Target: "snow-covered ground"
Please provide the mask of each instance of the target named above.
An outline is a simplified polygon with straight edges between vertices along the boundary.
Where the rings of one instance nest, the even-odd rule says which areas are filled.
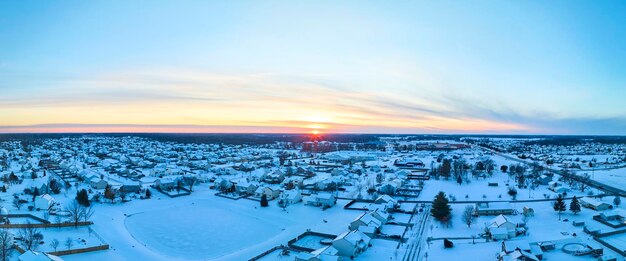
[[[278,245],[286,245],[287,241],[310,229],[314,231],[338,235],[343,232],[349,223],[359,214],[355,211],[345,211],[340,207],[348,203],[340,199],[335,207],[323,211],[319,208],[297,204],[289,206],[285,212],[274,204],[267,208],[259,208],[259,202],[244,199],[232,200],[214,196],[214,190],[199,186],[191,196],[170,199],[157,194],[150,200],[138,200],[132,202],[112,205],[106,204],[97,205],[93,228],[111,245],[111,250],[64,256],[64,260],[171,260],[175,259],[194,260],[216,259],[221,260],[246,260]]]

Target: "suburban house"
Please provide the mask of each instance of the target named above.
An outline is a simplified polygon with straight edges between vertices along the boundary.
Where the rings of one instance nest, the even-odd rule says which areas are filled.
[[[385,182],[378,188],[378,192],[384,194],[390,195],[394,195],[400,186],[400,185],[394,182]]]
[[[243,195],[253,195],[257,189],[258,188],[257,185],[244,181],[242,182],[238,182],[235,186],[238,194]]]
[[[548,188],[551,190],[555,192],[556,193],[563,194],[569,192],[570,190],[569,188],[561,186],[556,186],[558,187]]]
[[[276,190],[269,187],[258,187],[255,191],[254,195],[257,197],[261,198],[264,195],[266,195],[267,199],[270,200],[275,198],[279,196],[280,192],[279,190]]]
[[[312,194],[308,196],[304,196],[302,199],[305,205],[309,205],[321,207],[326,208],[331,207],[336,204],[336,199],[332,194],[328,193],[321,193],[317,194]]]
[[[108,184],[108,182],[104,180],[97,177],[96,178],[92,178],[89,182],[90,186],[95,189],[105,189]]]
[[[512,215],[515,211],[509,203],[503,202],[479,202],[481,203],[476,203],[475,208],[475,215],[481,216],[490,215]]]
[[[132,181],[128,181],[123,183],[119,190],[120,192],[131,193],[136,193],[140,192],[141,188],[141,185],[137,182]]]
[[[610,204],[602,202],[596,199],[588,197],[584,197],[580,199],[580,204],[584,207],[592,209],[598,211],[603,211],[612,208]]]
[[[385,194],[386,195],[382,195],[375,199],[374,203],[379,204],[383,204],[385,205],[387,209],[394,209],[395,206],[398,205],[398,201],[390,196]]]
[[[361,226],[365,226],[372,227],[375,229],[380,229],[382,225],[382,222],[371,214],[371,212],[367,212],[362,214],[355,219],[351,222],[349,227],[351,230],[355,230],[359,228]]]
[[[18,256],[18,260],[21,261],[63,261],[63,259],[53,255],[41,252],[37,252],[30,250],[29,250]]]
[[[367,249],[370,245],[371,238],[356,229],[351,231],[345,232],[333,240],[332,245],[337,251],[339,255],[347,257],[354,258]]]
[[[289,204],[294,204],[299,202],[302,201],[302,195],[299,190],[289,190],[287,191],[283,191],[281,194],[280,198],[284,200]]]
[[[548,176],[544,174],[545,175],[541,175],[538,180],[539,182],[539,184],[544,185],[548,185],[551,181],[552,183],[552,177],[550,176]]]
[[[516,236],[516,229],[517,225],[509,220],[506,216],[502,215],[498,215],[498,216],[494,218],[486,224],[487,228],[491,235],[493,240],[503,240],[512,238]]]
[[[48,194],[44,194],[35,198],[35,203],[34,205],[36,209],[47,210],[54,205],[54,198]]]
[[[311,252],[299,252],[295,259],[297,261],[341,261],[345,259],[338,255],[338,251],[334,247],[330,246],[326,246]]]
[[[607,223],[609,223],[616,227],[619,227],[626,226],[626,210],[620,209],[612,209],[614,210],[606,211],[600,214],[598,218],[603,221]]]
[[[543,259],[543,251],[539,245],[535,243],[531,244],[524,240],[520,240],[516,241],[502,241],[502,248],[498,260],[503,261],[538,261]]]
[[[154,186],[162,190],[169,190],[173,188],[177,185],[177,183],[175,179],[171,177],[167,177],[163,178],[160,178],[155,180],[154,182]]]

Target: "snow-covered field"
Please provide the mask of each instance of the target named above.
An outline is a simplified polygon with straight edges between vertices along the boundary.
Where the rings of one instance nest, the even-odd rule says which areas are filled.
[[[263,219],[251,215],[245,211],[238,211],[234,208],[226,209],[213,206],[206,200],[198,200],[194,205],[178,206],[133,214],[126,219],[126,227],[137,240],[150,248],[166,256],[187,259],[204,259],[218,257],[264,241],[281,232],[281,228],[290,222],[281,218]]]
[[[338,235],[346,230],[347,224],[358,215],[359,211],[346,211],[340,208],[348,202],[340,199],[333,208],[323,211],[318,207],[305,206],[301,203],[289,206],[285,212],[271,201],[269,208],[259,208],[259,202],[244,199],[232,200],[214,196],[214,191],[199,185],[192,195],[171,199],[158,194],[149,200],[141,200],[115,205],[97,204],[93,227],[111,246],[111,250],[64,256],[65,260],[203,260],[211,259],[224,260],[246,260],[278,245],[286,245],[287,241],[310,229],[314,231]]]
[[[621,168],[617,169],[606,170],[592,171],[583,171],[577,173],[585,173],[589,174],[592,179],[605,184],[618,188],[626,188],[626,168]]]

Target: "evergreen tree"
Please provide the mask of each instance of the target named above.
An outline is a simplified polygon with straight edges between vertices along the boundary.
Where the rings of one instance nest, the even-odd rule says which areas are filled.
[[[268,202],[267,197],[264,193],[261,198],[261,199],[260,203],[261,207],[268,207]]]
[[[559,216],[559,220],[561,220],[561,213],[566,210],[566,206],[563,199],[562,195],[559,195],[555,202],[553,206],[553,209],[558,212]]]
[[[81,205],[87,207],[91,206],[90,205],[90,201],[89,200],[87,191],[85,189],[81,189],[83,190],[78,191],[76,197],[77,202]]]
[[[569,209],[575,214],[579,213],[581,211],[581,207],[579,202],[576,196],[574,196],[570,204],[570,205]]]
[[[462,183],[462,178],[459,174],[457,177],[457,180],[456,180],[459,185],[463,184]]]
[[[151,198],[151,191],[148,189],[146,189],[145,196],[147,198]]]
[[[619,196],[615,196],[614,200],[613,201],[613,202],[615,206],[619,206],[621,203],[621,198]]]
[[[446,196],[444,192],[439,192],[438,194],[433,201],[431,212],[431,215],[436,219],[443,222],[450,220],[451,210],[451,209],[448,203],[449,201]]]
[[[106,198],[112,201],[111,202],[112,204],[115,198],[115,192],[111,187],[110,185],[107,185],[105,189],[104,196]]]
[[[441,173],[441,177],[442,176],[446,179],[448,179],[450,176],[452,167],[450,159],[444,159],[442,165],[440,169]]]
[[[32,201],[34,202],[36,197],[40,195],[39,189],[36,187],[35,187],[33,192],[32,194],[33,198],[32,196]]]
[[[518,181],[517,179],[518,185],[519,188],[523,188],[525,183],[525,176],[522,174],[518,176]]]

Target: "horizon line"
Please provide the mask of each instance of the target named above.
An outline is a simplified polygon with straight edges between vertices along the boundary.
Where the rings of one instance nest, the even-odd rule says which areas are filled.
[[[355,135],[418,135],[481,136],[483,135],[488,136],[615,136],[620,137],[626,135],[614,134],[587,134],[581,133],[577,134],[567,133],[562,134],[548,133],[534,133],[530,132],[518,133],[505,133],[494,130],[483,132],[463,132],[463,130],[445,130],[438,132],[431,130],[425,129],[421,132],[415,129],[386,127],[380,126],[376,126],[380,129],[385,129],[388,131],[373,131],[347,130],[343,131],[330,128],[317,128],[290,126],[238,125],[204,125],[182,124],[90,124],[68,123],[49,123],[45,124],[21,125],[14,125],[0,126],[0,135],[3,134],[260,134],[293,135],[316,134],[312,132],[318,131],[317,135],[346,135],[350,134]],[[359,126],[365,128],[369,126]]]

